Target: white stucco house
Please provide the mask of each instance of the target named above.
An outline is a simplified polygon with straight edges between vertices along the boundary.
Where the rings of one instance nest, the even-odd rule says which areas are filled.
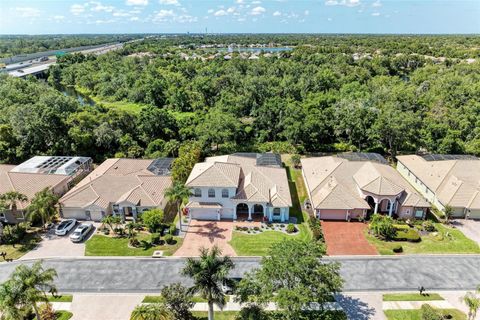
[[[164,190],[171,186],[170,168],[173,158],[160,158],[155,160],[137,159],[107,159],[59,200],[61,217],[83,220],[101,221],[107,215],[117,215],[124,219],[135,219],[144,211],[156,208],[164,209],[168,202],[164,195]]]
[[[287,175],[279,155],[270,153],[259,154],[253,153],[239,153],[235,154],[207,158],[206,161],[195,165],[186,183],[193,193],[186,207],[191,218],[201,220],[242,219],[251,220],[255,218],[259,218],[271,221],[280,221],[284,222],[289,220],[289,209],[292,205]]]
[[[480,219],[480,159],[476,157],[467,155],[440,155],[432,154],[423,156],[415,155],[411,155],[397,156],[397,171],[407,180],[424,196],[435,206],[440,210],[444,211],[447,204],[453,209],[453,217],[460,218]]]
[[[315,214],[318,218],[326,220],[347,220],[364,218],[369,214],[381,213],[402,218],[424,218],[430,205],[405,179],[378,154],[366,153],[346,153],[333,156],[306,158],[301,160],[303,176],[311,204]]]

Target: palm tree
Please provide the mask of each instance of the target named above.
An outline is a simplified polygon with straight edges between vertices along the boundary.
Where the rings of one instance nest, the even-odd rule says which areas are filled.
[[[17,208],[17,202],[24,202],[28,201],[28,197],[23,194],[16,191],[10,191],[0,195],[0,201],[2,201],[7,208],[11,208],[12,211],[15,211]]]
[[[208,302],[208,320],[214,320],[213,305],[215,304],[221,308],[223,307],[226,301],[224,292],[222,291],[221,287],[224,282],[228,282],[228,275],[230,270],[234,268],[233,262],[229,256],[221,257],[221,251],[216,245],[210,251],[206,248],[202,248],[200,251],[200,259],[188,258],[182,272],[183,275],[192,278],[195,284],[189,290],[191,294],[198,294]]]
[[[48,188],[44,188],[44,189],[36,193],[30,204],[27,209],[29,215],[29,219],[31,220],[36,218],[40,218],[42,223],[42,228],[44,228],[45,224],[50,221],[56,213],[55,207],[58,202],[58,197]]]
[[[111,215],[105,215],[107,216],[103,217],[102,222],[103,224],[107,224],[110,228],[113,234],[115,232],[114,229],[114,224],[116,228],[116,226],[121,223],[121,218],[117,216]]]
[[[166,189],[164,194],[169,200],[175,202],[177,206],[177,211],[179,219],[180,226],[180,230],[182,229],[181,214],[181,210],[180,210],[182,202],[186,199],[191,196],[192,193],[191,193],[190,189],[183,184],[178,182],[175,182],[172,186]]]
[[[480,308],[480,297],[478,297],[475,293],[471,292],[467,292],[465,296],[462,299],[463,301],[467,306],[469,310],[468,317],[469,320],[472,319],[472,320],[476,318],[477,313]],[[480,293],[480,285],[477,289],[477,293]]]
[[[0,285],[0,312],[2,315],[1,319],[10,319],[15,320],[24,318],[28,312],[24,306],[22,306],[22,294],[21,287],[10,279]]]
[[[167,310],[160,304],[156,303],[151,304],[139,305],[133,311],[130,318],[132,320],[173,320],[171,313]]]

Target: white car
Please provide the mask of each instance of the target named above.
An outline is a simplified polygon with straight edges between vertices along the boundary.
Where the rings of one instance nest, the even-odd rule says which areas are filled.
[[[73,233],[70,236],[70,240],[73,242],[79,242],[83,241],[88,234],[92,229],[93,228],[92,224],[83,223],[75,229]]]
[[[67,219],[62,221],[61,221],[59,225],[56,227],[55,232],[56,235],[61,235],[59,236],[65,235],[71,230],[74,228],[77,222],[76,219]]]

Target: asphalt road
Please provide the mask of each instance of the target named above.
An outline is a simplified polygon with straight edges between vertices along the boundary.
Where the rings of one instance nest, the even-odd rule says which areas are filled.
[[[423,286],[428,290],[471,290],[480,284],[480,255],[444,255],[440,256],[416,256],[341,258],[327,258],[328,261],[337,261],[341,263],[341,273],[345,281],[344,291],[377,291],[416,290],[419,286]],[[145,293],[156,292],[164,285],[175,282],[183,282],[189,285],[189,280],[182,277],[179,272],[184,264],[184,258],[166,258],[162,259],[144,258],[53,258],[43,260],[46,266],[55,268],[58,272],[57,287],[61,292],[137,292]],[[239,276],[245,272],[257,266],[260,260],[256,258],[234,258],[236,268],[231,276]],[[24,263],[33,263],[30,261],[19,261],[0,264],[0,281],[4,282],[17,264]]]

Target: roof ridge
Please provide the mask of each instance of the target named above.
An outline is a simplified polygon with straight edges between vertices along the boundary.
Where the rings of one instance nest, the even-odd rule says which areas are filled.
[[[342,165],[346,162],[346,160],[342,158],[337,158],[340,159],[340,160],[330,173],[322,180],[317,184],[312,191],[313,192],[329,177],[333,177],[333,173]],[[330,157],[333,158],[335,157]],[[353,175],[352,176],[353,178]]]
[[[480,191],[478,190],[476,190],[470,200],[467,205],[467,208],[469,208],[477,196],[479,195]]]
[[[143,186],[144,184],[143,180],[142,182],[139,186],[145,193],[150,200],[154,203],[157,204],[157,201],[154,200]],[[132,191],[133,193],[133,190]]]
[[[464,183],[464,182],[457,177],[458,176],[452,175],[450,176],[453,177],[460,182],[459,186],[455,189],[455,193],[454,191],[451,196],[448,200],[447,202],[449,203],[454,197],[458,192],[460,188]]]
[[[448,176],[449,176],[449,174],[458,163],[458,160],[446,160],[449,161],[454,161],[454,166],[453,164],[445,174],[444,176],[438,185],[438,187],[433,191],[437,192],[443,184]],[[450,197],[450,201],[453,197],[453,195],[451,199]],[[427,163],[429,162],[427,161],[426,161]],[[457,176],[456,178],[458,179]]]

